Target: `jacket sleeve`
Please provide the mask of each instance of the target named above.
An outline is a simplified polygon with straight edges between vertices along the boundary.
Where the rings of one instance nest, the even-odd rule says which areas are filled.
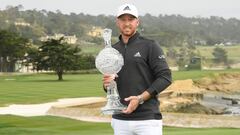
[[[155,79],[153,83],[151,85],[147,90],[151,95],[156,95],[158,94],[168,87],[172,82],[171,70],[170,70],[166,60],[166,58],[161,48],[160,47],[156,42],[152,42],[151,46],[149,50],[149,65],[151,69]]]

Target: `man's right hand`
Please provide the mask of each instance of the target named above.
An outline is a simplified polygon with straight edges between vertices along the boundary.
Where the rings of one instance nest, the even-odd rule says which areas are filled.
[[[103,85],[105,89],[106,89],[115,78],[116,76],[117,78],[117,75],[111,74],[104,74],[103,77],[102,81],[103,79]]]

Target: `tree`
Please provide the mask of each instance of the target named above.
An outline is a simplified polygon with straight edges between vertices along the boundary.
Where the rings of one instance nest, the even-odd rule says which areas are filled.
[[[5,72],[14,71],[14,66],[17,61],[22,61],[24,58],[25,53],[26,55],[27,48],[29,48],[29,43],[28,39],[23,38],[18,35],[18,34],[7,31],[3,30],[5,31],[0,31],[0,72]]]
[[[29,66],[33,68],[30,70],[37,70],[37,64],[38,64],[37,62],[39,61],[40,57],[39,58],[38,48],[34,46],[33,46],[29,48],[28,49],[24,59],[24,63],[23,63],[27,68],[27,70]]]
[[[83,54],[85,55],[81,55],[81,57],[79,61],[79,68],[82,69],[92,69],[96,68],[95,65],[95,57],[93,55],[89,54]]]
[[[214,57],[214,59],[215,63],[219,63],[224,62],[222,63],[227,64],[228,60],[228,58],[226,50],[222,49],[224,48],[217,47],[215,48],[214,49],[212,54]]]
[[[184,44],[179,50],[177,54],[176,55],[176,60],[177,60],[176,62],[179,67],[180,70],[184,70],[188,67],[191,62],[192,59],[198,57],[200,57],[201,56],[199,52],[196,52],[196,48],[192,45],[188,44]]]
[[[190,55],[189,52],[188,47],[187,49],[185,45],[184,47],[180,48],[180,49],[177,55],[177,65],[178,65],[180,70],[182,70],[186,68],[185,66],[188,64]]]
[[[76,47],[72,47],[68,44],[64,42],[64,38],[63,37],[57,40],[53,39],[51,39],[45,42],[43,42],[43,44],[38,50],[39,55],[35,59],[37,64],[36,65],[36,69],[39,70],[52,70],[56,72],[58,76],[58,80],[63,80],[62,74],[63,76],[64,71],[73,70],[79,69],[78,68],[78,66],[80,55],[76,55],[81,51],[80,48]]]

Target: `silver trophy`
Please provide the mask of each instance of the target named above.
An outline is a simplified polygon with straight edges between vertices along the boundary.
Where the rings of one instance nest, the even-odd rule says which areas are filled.
[[[102,35],[104,40],[105,46],[106,47],[102,50],[100,52],[97,56],[95,62],[96,68],[103,74],[107,74],[115,76],[121,69],[124,64],[123,56],[119,53],[116,49],[112,48],[111,43],[111,38],[112,30],[110,29],[104,29]],[[103,114],[117,114],[122,112],[122,110],[126,108],[120,101],[120,97],[117,89],[117,85],[115,81],[113,81],[109,84],[111,85],[107,87],[107,103],[101,110]]]

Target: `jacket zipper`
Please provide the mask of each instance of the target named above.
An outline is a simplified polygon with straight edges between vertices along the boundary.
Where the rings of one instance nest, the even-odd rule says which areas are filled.
[[[126,55],[127,49],[127,44],[124,44],[124,54],[123,59],[124,57],[124,64],[125,62]]]

